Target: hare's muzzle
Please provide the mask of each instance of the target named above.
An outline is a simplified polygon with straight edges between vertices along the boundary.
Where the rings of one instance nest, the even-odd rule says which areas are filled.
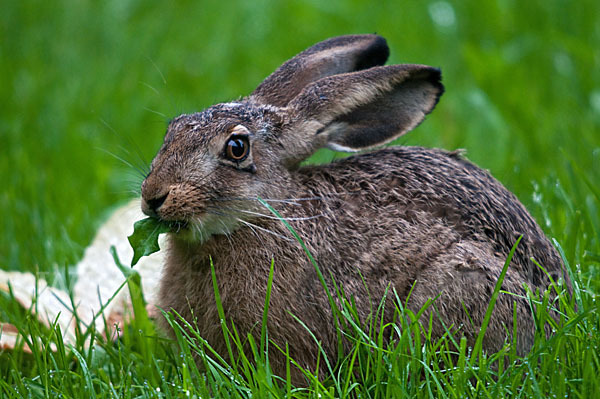
[[[141,204],[142,212],[148,216],[160,219],[161,217],[159,211],[169,196],[171,190],[168,188],[155,183],[156,179],[151,179],[151,175],[150,177],[145,179],[141,186],[142,202]]]

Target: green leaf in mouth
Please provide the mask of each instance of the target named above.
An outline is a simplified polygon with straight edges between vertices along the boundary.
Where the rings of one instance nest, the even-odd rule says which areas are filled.
[[[170,231],[170,227],[166,224],[154,218],[149,217],[138,221],[134,223],[134,231],[132,235],[128,236],[128,240],[134,252],[133,258],[131,262],[131,266],[134,266],[142,256],[147,256],[159,251],[158,239],[159,235]]]

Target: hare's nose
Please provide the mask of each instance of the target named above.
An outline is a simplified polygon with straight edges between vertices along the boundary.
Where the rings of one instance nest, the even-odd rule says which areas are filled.
[[[165,201],[168,196],[168,192],[161,196],[149,199],[143,199],[142,204],[142,211],[147,215],[153,217],[158,217],[157,211]]]
[[[146,201],[151,209],[153,210],[157,210],[165,201],[168,195],[168,193],[164,195],[163,196],[152,199]]]

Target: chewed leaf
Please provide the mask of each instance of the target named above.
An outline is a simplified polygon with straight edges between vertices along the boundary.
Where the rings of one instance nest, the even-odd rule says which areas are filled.
[[[169,231],[169,226],[166,225],[153,218],[145,218],[134,223],[134,232],[128,238],[130,244],[134,251],[134,255],[130,265],[133,266],[137,263],[142,256],[147,256],[159,251],[158,238],[160,234],[165,233]]]

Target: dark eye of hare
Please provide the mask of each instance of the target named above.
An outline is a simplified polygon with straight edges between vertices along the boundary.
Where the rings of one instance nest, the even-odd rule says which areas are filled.
[[[225,151],[227,158],[236,161],[240,161],[244,160],[247,156],[249,152],[249,143],[247,137],[243,136],[232,135],[227,142]]]

